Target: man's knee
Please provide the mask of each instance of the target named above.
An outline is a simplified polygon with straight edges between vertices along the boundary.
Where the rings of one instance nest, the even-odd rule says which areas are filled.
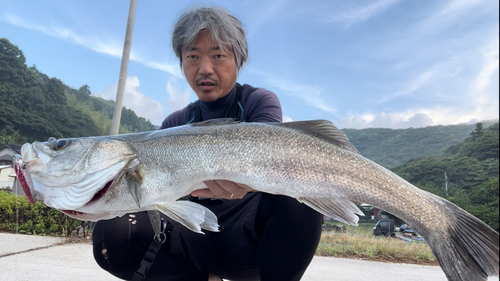
[[[269,223],[279,228],[286,228],[286,231],[297,232],[297,235],[315,238],[321,236],[321,227],[324,221],[324,216],[302,203],[291,197],[274,195],[268,194],[264,194],[259,205],[256,222],[256,233],[260,236]]]
[[[93,252],[94,258],[100,267],[112,274],[123,279],[129,279],[138,267],[143,256],[146,251],[153,236],[147,227],[144,231],[143,225],[150,222],[139,215],[144,222],[141,227],[135,227],[138,222],[131,224],[136,219],[136,215],[132,218],[126,216],[109,220],[105,220],[97,222],[92,233],[93,245]]]
[[[323,224],[323,215],[314,210],[306,205],[291,197],[274,195],[269,194],[265,194],[262,198],[260,207],[269,209],[264,211],[264,213],[272,214],[276,214],[283,215],[283,219],[292,220],[305,220],[309,221],[313,224]]]

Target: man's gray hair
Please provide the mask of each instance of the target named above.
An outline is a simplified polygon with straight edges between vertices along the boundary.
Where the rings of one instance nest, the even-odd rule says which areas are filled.
[[[241,21],[222,8],[218,7],[200,7],[190,9],[184,12],[177,21],[174,27],[172,35],[172,46],[176,55],[180,60],[180,64],[182,69],[182,51],[191,49],[200,31],[208,30],[213,40],[222,50],[234,52],[236,63],[239,70],[248,60],[248,48],[244,30]],[[232,50],[224,50],[228,46]]]

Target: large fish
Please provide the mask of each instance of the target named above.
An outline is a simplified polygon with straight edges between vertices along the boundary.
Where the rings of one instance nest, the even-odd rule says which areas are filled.
[[[424,237],[449,280],[457,281],[486,280],[488,276],[499,276],[499,234],[481,221],[448,201],[417,188],[388,170],[360,155],[344,134],[330,122],[320,120],[272,124],[256,123],[239,123],[226,119],[216,119],[199,123],[144,133],[70,139],[49,139],[49,141],[22,145],[21,154],[15,160],[18,177],[30,202],[40,199],[47,205],[78,219],[89,220],[109,219],[129,212],[158,210],[196,232],[201,232],[200,228],[212,231],[218,231],[217,219],[213,213],[201,205],[188,201],[176,200],[199,188],[205,188],[202,181],[217,179],[229,180],[247,185],[257,191],[293,197],[321,213],[340,221],[355,225],[361,212],[353,202],[364,202],[393,214],[407,222]]]

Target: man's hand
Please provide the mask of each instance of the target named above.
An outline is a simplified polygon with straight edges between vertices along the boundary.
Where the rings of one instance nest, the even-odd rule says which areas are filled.
[[[231,199],[240,199],[249,192],[253,191],[253,189],[246,185],[237,183],[231,181],[223,180],[211,180],[209,181],[204,181],[205,185],[209,188],[205,189],[196,190],[191,193],[191,196],[198,197],[212,198]]]
[[[219,277],[211,274],[209,274],[208,281],[220,281],[223,279]]]

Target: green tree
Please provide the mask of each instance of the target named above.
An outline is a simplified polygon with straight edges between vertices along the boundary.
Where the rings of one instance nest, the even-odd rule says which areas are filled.
[[[497,159],[499,158],[499,123],[496,123],[483,130],[482,127],[478,128],[476,127],[475,131],[471,133],[471,137],[467,138],[462,142],[456,144],[444,150],[444,154],[449,156],[453,155],[462,156],[472,157],[477,159],[481,161],[492,158]]]
[[[0,133],[4,141],[17,141],[21,142],[42,141],[52,137],[58,138],[69,137],[79,137],[109,134],[114,102],[101,99],[91,96],[89,85],[84,85],[77,89],[70,88],[57,78],[50,78],[38,70],[35,65],[28,67],[24,64],[26,60],[21,50],[3,37],[0,41]],[[156,129],[150,122],[138,116],[131,110],[125,109],[120,133],[148,131]]]
[[[465,157],[455,157],[447,158],[446,169],[449,182],[454,184],[468,192],[472,190],[476,186],[480,185],[488,179],[488,176],[486,172],[484,163],[474,158],[463,156]]]
[[[21,136],[18,131],[13,130],[12,125],[8,125],[1,130],[0,131],[0,145],[3,144],[9,144],[7,143],[16,144],[20,144],[24,142],[23,138]]]
[[[479,122],[475,124],[476,127],[474,131],[472,133],[471,131],[471,136],[475,138],[482,136],[483,132],[483,123]]]
[[[89,100],[91,95],[90,87],[86,84],[82,86],[76,91],[75,90],[75,94],[79,100]]]
[[[498,232],[499,230],[499,177],[495,177],[489,179],[489,180],[478,186],[469,194],[469,198],[472,205],[465,209],[472,214],[479,218],[489,225]]]
[[[351,129],[342,129],[352,143],[362,155],[375,162],[387,168],[392,168],[403,164],[412,159],[416,159],[430,156],[439,157],[443,154],[443,150],[459,143],[471,136],[470,133],[473,129],[475,125],[458,124],[460,125],[438,126],[431,126],[423,128],[395,129],[371,128],[359,130]],[[483,122],[484,127],[493,123],[490,121]],[[449,153],[452,155],[457,153]]]
[[[491,126],[472,136],[444,150],[444,157],[428,157],[412,160],[403,165],[390,169],[397,174],[423,189],[449,200],[477,217],[498,231],[499,189],[499,157],[498,152],[499,142],[498,137],[499,127],[497,122]],[[449,182],[448,192],[445,192],[443,172],[446,171]],[[475,131],[481,131],[482,127],[478,126]]]
[[[444,173],[447,169],[447,162],[450,159],[444,159],[437,157],[426,157],[424,158],[415,159],[408,161],[406,164],[390,169],[394,172],[403,178],[417,186],[424,186],[428,185],[435,186],[444,186],[445,184]]]
[[[24,66],[26,59],[23,53],[17,46],[12,44],[5,38],[0,38],[0,82],[12,84],[20,86],[24,86],[24,82],[25,71]]]

